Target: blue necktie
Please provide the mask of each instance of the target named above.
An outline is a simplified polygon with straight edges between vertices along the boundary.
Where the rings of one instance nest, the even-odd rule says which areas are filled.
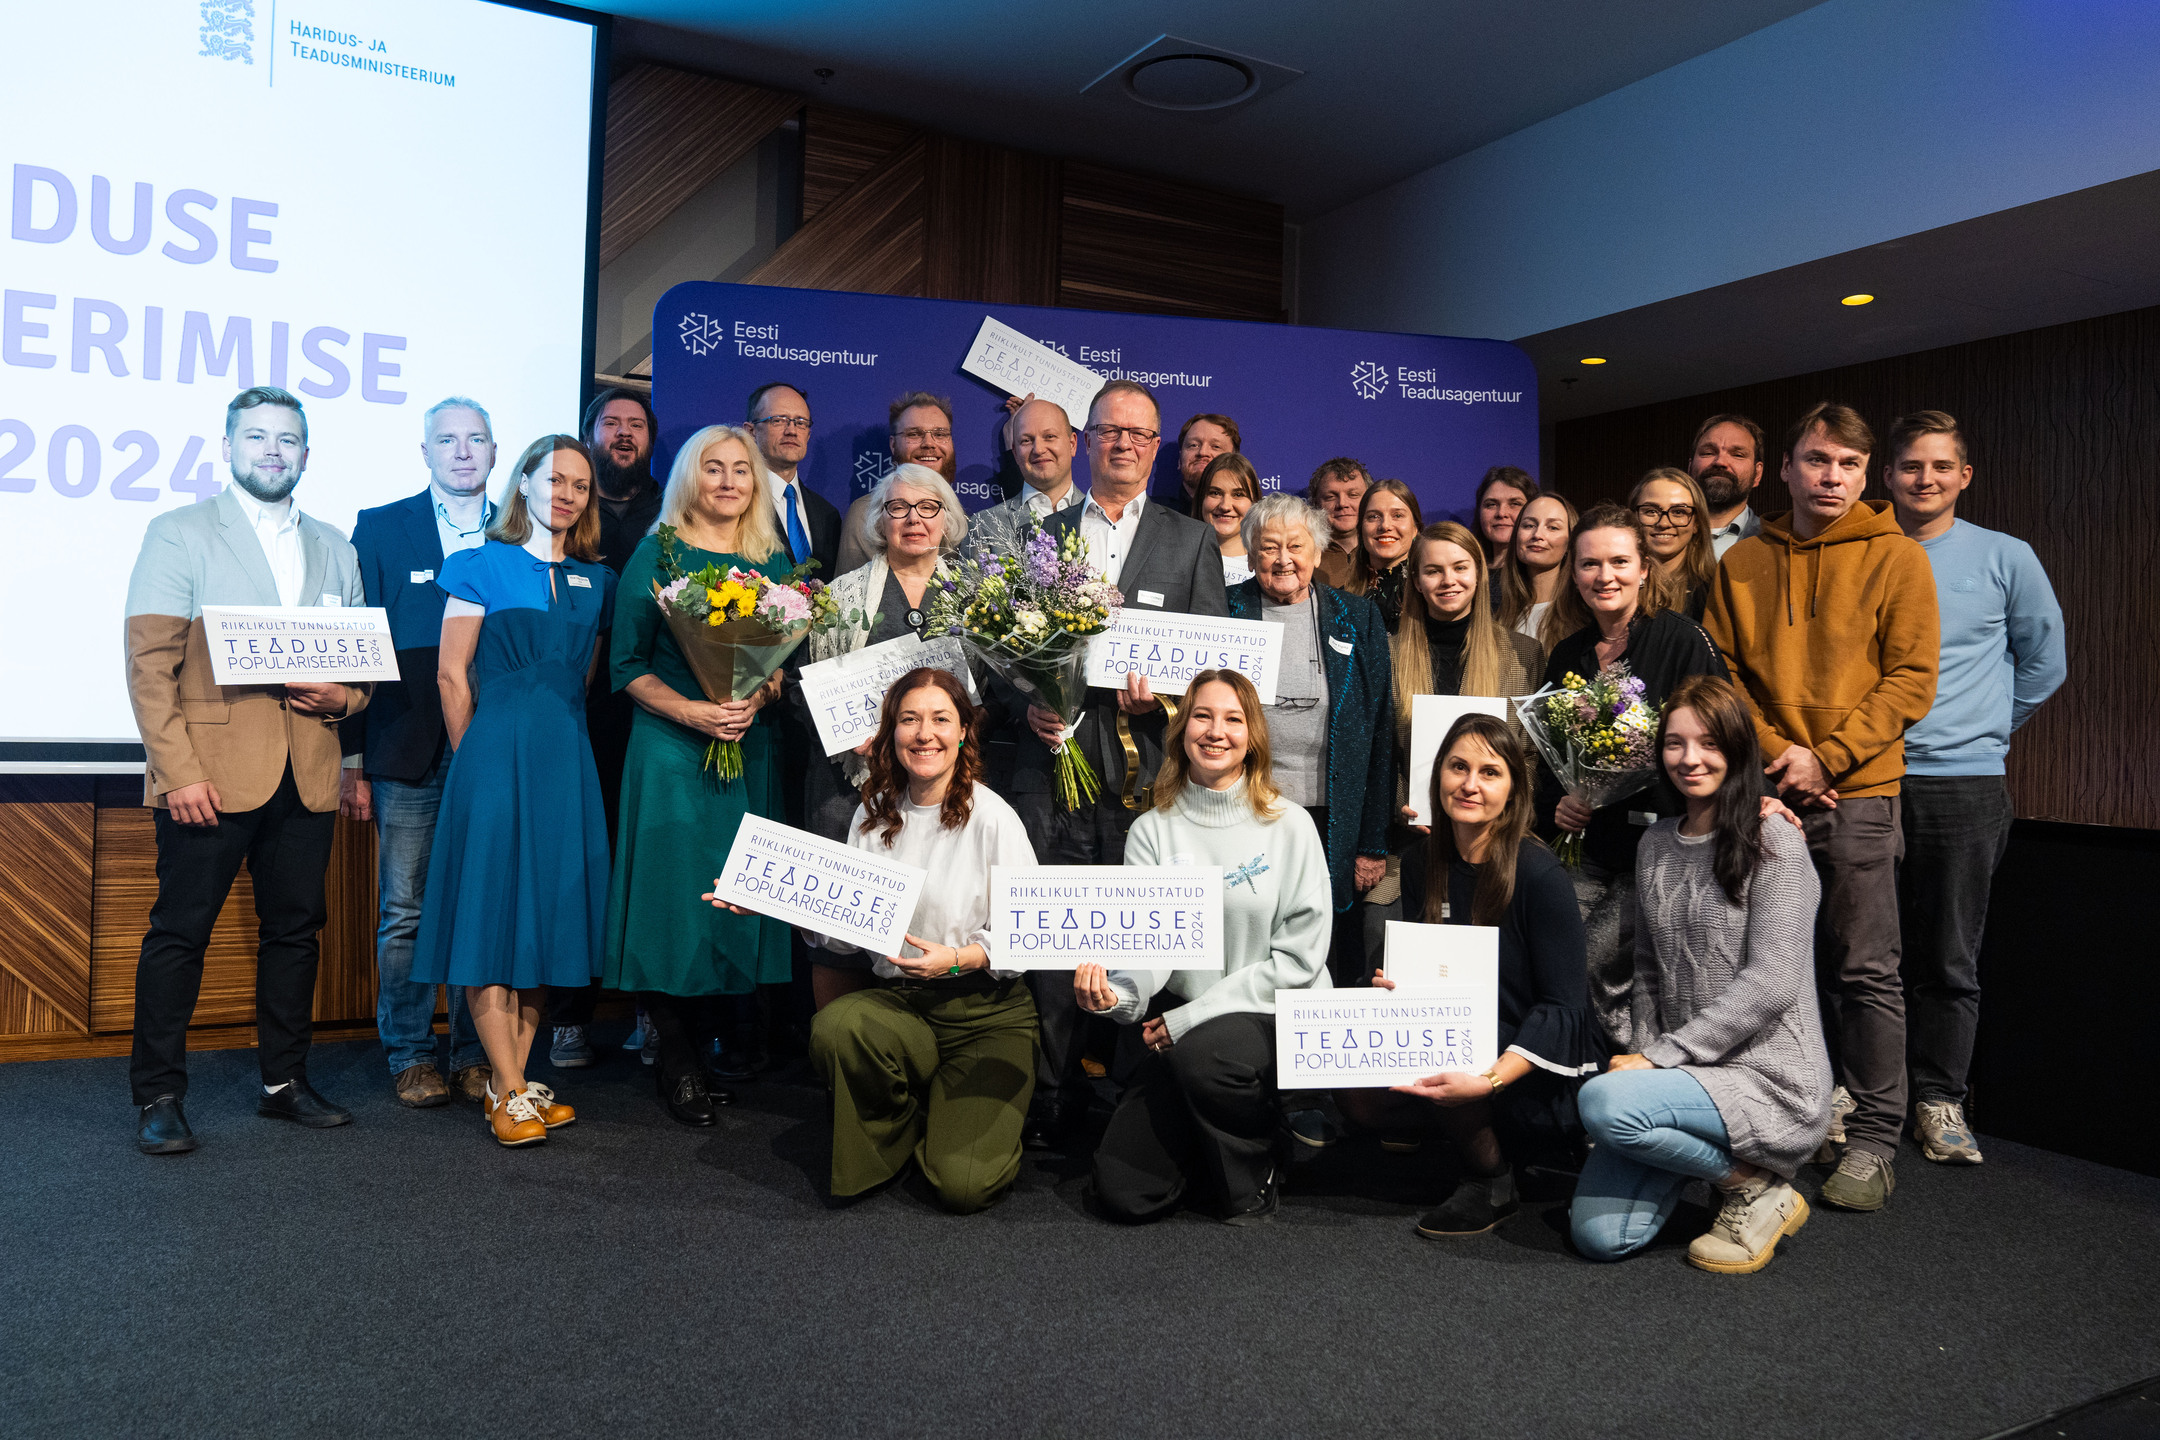
[[[788,542],[794,558],[798,564],[810,558],[810,543],[799,514],[796,502],[796,486],[791,482],[784,489]]]

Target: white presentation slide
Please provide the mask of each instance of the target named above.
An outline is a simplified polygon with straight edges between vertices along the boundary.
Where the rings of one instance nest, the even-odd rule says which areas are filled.
[[[517,453],[538,434],[577,428],[585,283],[594,32],[589,24],[476,0],[71,0],[71,4],[7,4],[0,31],[12,56],[0,145],[9,221],[0,261],[0,741],[136,741],[125,685],[123,609],[129,574],[151,518],[216,495],[230,475],[220,453],[226,402],[251,383],[291,389],[306,405],[311,451],[295,498],[303,511],[349,534],[357,512],[422,489],[422,413],[439,398],[467,394],[489,409],[498,446],[497,493]]]

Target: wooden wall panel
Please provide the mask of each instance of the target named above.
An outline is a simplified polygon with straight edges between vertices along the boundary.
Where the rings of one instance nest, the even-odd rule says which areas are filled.
[[[832,202],[744,278],[746,283],[915,296],[923,294],[925,218],[925,142],[918,137]]]
[[[1068,161],[1063,165],[1059,305],[1217,318],[1282,322],[1283,214],[1280,206],[1203,190],[1184,183],[1136,175],[1085,162]]]
[[[905,122],[837,107],[810,105],[804,112],[802,207],[802,223],[808,223],[921,133],[917,128]]]
[[[93,782],[87,777],[5,777],[0,777],[0,877],[0,1035],[16,1020],[28,1031],[48,1030],[54,1018],[82,1035],[90,1031],[93,834]]]
[[[1726,410],[1749,414],[1769,430],[1775,452],[1784,427],[1818,399],[1835,399],[1856,407],[1882,435],[1898,415],[1922,408],[1943,408],[1959,418],[1970,443],[1976,478],[1958,510],[1962,517],[2029,542],[2046,568],[2065,612],[2070,678],[2013,741],[2009,778],[2019,817],[2160,829],[2160,767],[2152,760],[2153,716],[2160,713],[2160,571],[2160,306],[1707,394],[1561,423],[1554,434],[1557,486],[1578,503],[1623,495],[1645,468],[1682,461],[1700,419]],[[1769,512],[1789,509],[1773,453],[1758,495]],[[1872,498],[1883,498],[1879,455]]]
[[[746,154],[803,104],[799,96],[683,70],[648,64],[627,71],[610,85],[604,150],[599,263],[606,267],[682,204]]]
[[[1038,306],[1057,305],[1061,203],[1059,161],[1027,152],[939,136],[929,138],[925,160],[926,217],[924,294],[928,297]]]

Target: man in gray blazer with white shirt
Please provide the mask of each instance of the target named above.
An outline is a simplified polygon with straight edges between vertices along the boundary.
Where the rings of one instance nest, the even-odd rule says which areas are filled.
[[[129,585],[126,628],[127,686],[146,753],[145,803],[155,808],[159,887],[137,965],[131,1081],[139,1113],[137,1141],[146,1154],[182,1153],[197,1146],[184,1115],[187,1031],[198,998],[208,938],[243,862],[249,868],[259,922],[257,1025],[262,1086],[257,1113],[319,1129],[344,1124],[351,1115],[314,1092],[306,1076],[320,932],[327,918],[324,881],[339,801],[341,746],[336,723],[364,709],[371,686],[331,683],[220,685],[215,680],[201,612],[205,606],[363,606],[366,602],[354,548],[335,529],[301,513],[291,497],[307,461],[307,423],[299,400],[281,389],[254,386],[235,397],[227,409],[224,451],[233,482],[211,501],[165,512],[149,524]]]
[[[1085,501],[1052,513],[1044,528],[1055,537],[1077,529],[1089,545],[1094,566],[1119,588],[1126,610],[1227,616],[1228,606],[1219,546],[1212,528],[1149,499],[1146,492],[1160,444],[1160,409],[1150,390],[1135,381],[1107,382],[1091,404],[1086,434],[1091,482]],[[1092,687],[1071,736],[1103,784],[1098,798],[1075,812],[1035,801],[1051,791],[1050,745],[1063,724],[1052,710],[1030,705],[1027,718],[1033,734],[1022,738],[1012,787],[1022,815],[1047,812],[1044,863],[1116,866],[1122,864],[1126,832],[1149,803],[1149,789],[1161,764],[1167,716],[1144,678],[1134,673],[1123,691]],[[1084,1100],[1079,1072],[1080,1017],[1069,975],[1045,971],[1035,989],[1042,1037],[1036,1104],[1023,1139],[1032,1148],[1050,1148],[1068,1130]]]

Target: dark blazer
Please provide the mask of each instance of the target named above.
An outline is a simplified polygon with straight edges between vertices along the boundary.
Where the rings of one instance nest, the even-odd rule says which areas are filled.
[[[1388,829],[1394,810],[1394,708],[1390,638],[1378,609],[1370,600],[1334,588],[1315,578],[1311,590],[1318,613],[1329,706],[1326,766],[1328,792],[1327,833],[1323,838],[1338,911],[1346,911],[1355,900],[1354,858],[1384,858],[1389,854]],[[1230,616],[1247,620],[1261,620],[1263,599],[1257,578],[1249,578],[1228,591]]]
[[[1121,564],[1118,585],[1127,609],[1223,616],[1229,613],[1219,550],[1213,530],[1150,498],[1144,503],[1132,546]],[[1121,794],[1126,770],[1123,746],[1116,734],[1116,691],[1095,686],[1074,731],[1083,753],[1100,778],[1105,798]],[[1128,726],[1138,754],[1139,786],[1151,784],[1161,764],[1167,716],[1160,709],[1132,717]],[[1017,793],[1050,792],[1050,751],[1025,727],[1018,741],[1012,789]],[[1078,528],[1085,504],[1058,511],[1045,523],[1046,532],[1059,539]]]
[[[795,564],[799,564],[806,558],[818,560],[820,567],[812,576],[828,584],[839,577],[836,570],[841,539],[842,515],[838,508],[803,481],[797,480],[808,527],[812,553],[808,556],[793,555],[785,523],[780,524],[782,547],[789,550]]]
[[[359,716],[357,746],[348,732],[347,753],[362,753],[365,774],[414,784],[425,777],[437,759],[443,739],[440,694],[436,681],[440,631],[447,595],[435,581],[444,558],[431,489],[358,514],[352,538],[368,605],[387,610],[401,680],[378,684],[372,705]]]

